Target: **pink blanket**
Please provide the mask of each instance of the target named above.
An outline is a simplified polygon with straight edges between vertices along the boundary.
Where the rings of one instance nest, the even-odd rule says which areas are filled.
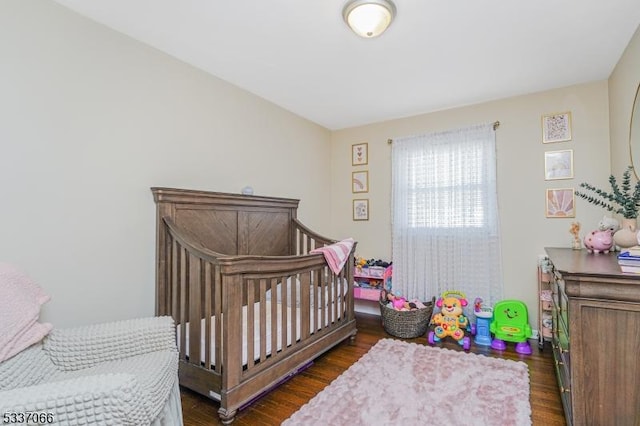
[[[333,244],[311,250],[310,253],[315,254],[319,253],[323,254],[330,268],[335,274],[339,274],[344,265],[347,261],[350,253],[353,247],[354,241],[352,237]]]
[[[41,288],[25,275],[9,264],[0,263],[0,362],[4,361],[42,339],[51,329],[53,325],[46,323],[37,323],[41,306],[51,298],[43,292]]]

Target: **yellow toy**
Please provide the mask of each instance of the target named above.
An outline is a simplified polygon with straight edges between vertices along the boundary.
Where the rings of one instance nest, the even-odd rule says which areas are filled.
[[[367,260],[361,257],[356,257],[355,262],[354,262],[357,269],[360,270],[367,264]]]
[[[445,337],[450,336],[458,342],[467,351],[470,347],[470,338],[465,336],[464,330],[470,327],[469,321],[463,312],[463,308],[468,305],[465,294],[459,291],[445,291],[442,295],[436,302],[436,306],[441,309],[440,313],[433,316],[432,323],[436,325],[435,329],[429,333],[428,340],[431,345]]]

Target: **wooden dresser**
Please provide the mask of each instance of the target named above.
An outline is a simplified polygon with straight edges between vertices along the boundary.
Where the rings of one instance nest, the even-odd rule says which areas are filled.
[[[552,291],[553,301],[553,332],[552,343],[559,385],[568,425],[598,425],[640,426],[640,275],[622,274],[615,254],[590,254],[585,250],[574,250],[566,248],[545,248],[553,267]]]

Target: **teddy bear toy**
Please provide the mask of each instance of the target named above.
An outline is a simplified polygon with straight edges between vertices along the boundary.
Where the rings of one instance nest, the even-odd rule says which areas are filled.
[[[431,322],[436,326],[434,330],[429,333],[429,343],[432,344],[448,336],[450,336],[466,349],[470,348],[470,339],[466,337],[464,331],[470,327],[469,321],[463,312],[463,308],[468,305],[466,297],[463,292],[455,291],[446,291],[436,302],[436,306],[440,308],[440,312],[434,315]]]

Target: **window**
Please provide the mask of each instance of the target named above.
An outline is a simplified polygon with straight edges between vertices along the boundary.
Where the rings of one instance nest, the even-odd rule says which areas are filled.
[[[392,149],[392,217],[394,276],[393,287],[409,298],[417,297],[427,300],[445,291],[455,289],[482,296],[486,303],[495,303],[502,295],[496,179],[495,133],[491,124],[438,133],[394,139]]]
[[[463,150],[463,155],[459,158],[453,153],[447,150],[440,153],[435,152],[432,159],[423,152],[409,153],[408,162],[409,171],[407,207],[409,211],[409,221],[408,226],[415,228],[480,228],[486,226],[486,213],[482,202],[486,197],[484,185],[483,152],[478,146],[470,146]]]

